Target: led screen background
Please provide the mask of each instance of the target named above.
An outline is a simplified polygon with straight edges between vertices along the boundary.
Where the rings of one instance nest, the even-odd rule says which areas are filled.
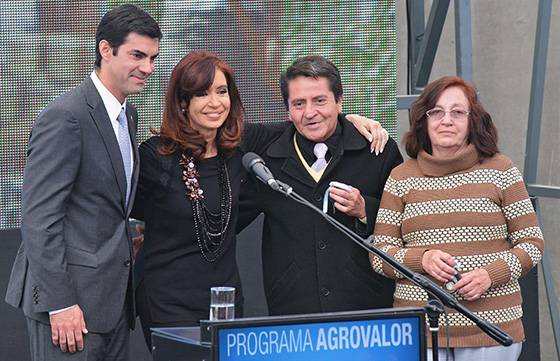
[[[312,54],[324,55],[338,66],[342,76],[344,88],[343,111],[363,114],[378,120],[395,136],[396,128],[396,39],[395,1],[200,1],[129,1],[142,7],[158,21],[164,34],[154,74],[143,92],[130,98],[139,110],[140,123],[138,137],[140,142],[150,136],[149,129],[159,127],[165,89],[172,67],[187,53],[196,49],[209,49],[225,59],[234,69],[246,111],[247,121],[285,121],[286,117],[278,85],[279,74],[297,57]],[[33,120],[53,98],[81,82],[93,69],[95,44],[94,35],[97,24],[104,13],[124,1],[62,1],[21,0],[1,3],[0,13],[0,229],[20,227],[20,198],[26,147]]]

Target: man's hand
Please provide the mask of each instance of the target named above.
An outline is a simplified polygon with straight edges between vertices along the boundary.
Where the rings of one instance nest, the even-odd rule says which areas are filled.
[[[61,352],[69,352],[73,353],[84,349],[84,340],[83,335],[88,333],[82,311],[78,305],[75,305],[68,309],[55,314],[50,314],[50,318],[52,341],[55,346],[60,346]]]
[[[382,127],[380,123],[371,119],[355,114],[346,115],[346,119],[350,121],[354,126],[371,144],[371,152],[377,154],[382,153],[387,142],[389,137],[388,132]]]
[[[423,254],[422,261],[422,266],[425,272],[433,277],[437,280],[441,282],[446,282],[450,280],[457,272],[453,267],[456,263],[451,255],[445,252],[438,250],[428,250]]]
[[[144,241],[144,226],[141,224],[136,224],[134,229],[138,232],[138,236],[134,237],[132,237],[133,253],[135,259],[138,252],[142,246]]]
[[[488,273],[485,269],[480,268],[461,274],[461,279],[455,286],[455,290],[468,301],[473,301],[481,297],[482,294],[488,290],[491,286],[492,282]]]
[[[329,189],[329,195],[333,200],[335,202],[334,205],[338,210],[350,216],[358,218],[362,218],[366,217],[365,201],[361,194],[359,190],[353,187],[348,191],[331,186]]]

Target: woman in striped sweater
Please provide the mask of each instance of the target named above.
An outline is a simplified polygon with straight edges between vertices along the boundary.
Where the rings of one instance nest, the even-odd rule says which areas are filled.
[[[460,314],[449,310],[449,334],[455,360],[517,360],[524,337],[522,322],[521,295],[518,279],[527,272],[540,260],[544,247],[543,237],[520,173],[511,160],[498,152],[496,129],[489,114],[483,108],[472,85],[457,77],[443,77],[429,84],[411,108],[411,129],[405,136],[406,152],[412,158],[394,169],[386,183],[375,227],[375,245],[415,271],[426,274],[440,284],[448,283],[457,272],[453,267],[460,263],[461,280],[454,286],[453,293],[457,299],[479,316],[500,327],[514,337],[514,345],[507,347],[499,346],[473,323]],[[374,271],[397,280],[393,306],[424,306],[427,300],[427,293],[396,273],[379,259],[371,255],[371,263]],[[445,345],[445,332],[440,332],[439,345]],[[445,357],[445,352],[440,352],[440,358]]]

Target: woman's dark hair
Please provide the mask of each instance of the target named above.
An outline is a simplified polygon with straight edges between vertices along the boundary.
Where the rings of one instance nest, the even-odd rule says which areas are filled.
[[[161,154],[168,155],[180,150],[190,154],[197,159],[202,158],[206,151],[206,142],[200,133],[192,127],[188,118],[183,109],[188,109],[191,99],[197,94],[203,93],[211,87],[217,69],[224,73],[226,79],[230,101],[230,111],[224,123],[218,130],[216,136],[216,145],[219,152],[227,156],[231,155],[239,145],[242,131],[243,115],[243,108],[232,70],[226,63],[214,54],[207,51],[195,51],[183,57],[172,71],[167,90],[162,122],[160,130],[154,132],[162,137],[163,143],[160,149]]]
[[[403,140],[407,154],[412,158],[416,158],[419,152],[423,150],[431,154],[432,148],[428,133],[426,112],[434,108],[441,94],[447,89],[453,87],[458,87],[462,89],[469,103],[468,128],[467,142],[474,145],[479,156],[479,160],[490,157],[499,152],[497,144],[498,140],[497,131],[488,112],[483,107],[478,98],[476,89],[474,85],[457,76],[445,76],[434,81],[428,84],[417,100],[413,103],[410,114],[410,129],[404,136]]]

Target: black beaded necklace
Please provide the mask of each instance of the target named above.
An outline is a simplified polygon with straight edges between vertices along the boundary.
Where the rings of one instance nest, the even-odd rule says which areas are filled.
[[[220,207],[217,213],[214,213],[208,209],[204,201],[204,194],[203,190],[200,186],[199,179],[200,175],[196,167],[194,157],[187,155],[183,153],[179,162],[183,169],[182,178],[187,189],[186,195],[191,202],[196,237],[199,248],[204,259],[209,262],[215,262],[223,250],[223,245],[231,216],[232,200],[231,186],[228,171],[224,160],[221,155],[218,155],[218,177],[220,197]]]

